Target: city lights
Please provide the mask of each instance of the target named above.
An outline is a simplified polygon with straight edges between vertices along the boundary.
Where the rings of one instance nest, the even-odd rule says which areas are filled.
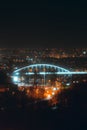
[[[81,54],[79,49],[75,50],[75,49],[70,51],[66,51],[66,49],[60,49],[58,50],[54,48],[55,49],[34,49],[34,53],[29,49],[27,49],[27,55],[26,53],[26,49],[18,49],[17,52],[20,55],[16,56],[13,54],[14,55],[10,55],[10,51],[5,51],[8,52],[9,53],[9,57],[8,62],[11,61],[12,63],[12,70],[10,74],[9,72],[6,74],[10,75],[11,79],[12,79],[13,83],[17,85],[20,92],[25,92],[25,93],[27,97],[37,101],[40,100],[45,100],[45,99],[50,101],[51,100],[54,105],[56,101],[56,99],[55,97],[65,89],[69,89],[72,85],[73,84],[79,84],[80,82],[80,78],[75,79],[72,77],[78,77],[82,75],[83,77],[87,74],[87,70],[86,67],[81,68],[82,65],[86,66],[85,60],[84,63],[79,63],[80,67],[76,66],[76,61],[74,61],[74,58],[78,58],[76,57],[82,58],[86,57],[87,53],[87,49],[82,49]],[[9,68],[9,66],[5,63],[0,67],[8,70]],[[86,78],[84,78],[81,80],[86,82],[87,81]],[[12,91],[12,95],[16,94],[14,92],[14,91]],[[49,56],[47,56],[47,51],[49,52]],[[43,51],[43,55],[41,55],[37,54],[40,53],[42,54]],[[21,55],[21,50],[23,53],[23,55]],[[14,52],[14,49],[11,51]],[[55,54],[55,55],[52,54],[56,53]],[[58,64],[62,63],[61,64],[61,65]],[[2,50],[4,51],[6,50]],[[33,53],[33,55],[31,54]],[[79,52],[79,56],[78,54]],[[74,65],[74,69],[73,67]],[[70,58],[72,59],[69,59]]]
[[[18,3],[13,2],[15,1],[0,3],[0,66],[0,130],[87,130],[87,1],[66,0],[46,1],[29,0]]]

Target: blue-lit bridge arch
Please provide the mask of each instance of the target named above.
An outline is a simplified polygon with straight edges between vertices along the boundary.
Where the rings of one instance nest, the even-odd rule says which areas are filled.
[[[47,76],[50,77],[50,75],[56,75],[61,77],[65,77],[63,79],[66,77],[70,77],[74,74],[87,74],[87,72],[74,72],[73,70],[73,72],[62,67],[54,65],[48,64],[31,64],[33,65],[29,65],[18,69],[13,71],[12,76],[14,81],[18,83],[20,79],[20,82],[27,81],[26,77],[29,78],[30,77],[34,77],[35,79],[35,74],[37,78],[39,74],[40,77],[40,75],[43,76],[44,80],[44,85],[45,83],[46,78],[47,80]]]
[[[68,70],[64,68],[55,65],[51,65],[51,64],[33,64],[33,65],[26,66],[16,70],[13,73],[19,72],[26,69],[33,69],[32,73],[35,69],[40,69],[41,70],[43,68],[43,70],[42,71],[47,72],[48,69],[50,71],[50,69],[54,69],[55,72],[67,72],[68,73],[71,72]],[[41,72],[40,70],[39,72]],[[45,70],[44,70],[45,69]]]
[[[36,80],[36,76],[38,80],[40,77],[41,76],[44,81],[44,84],[46,84],[46,82],[49,78],[49,81],[51,76],[51,79],[52,79],[51,75],[52,76],[56,77],[56,79],[59,75],[63,77],[64,75],[64,78],[67,74],[67,76],[71,76],[70,71],[62,67],[54,65],[48,64],[31,64],[33,65],[26,66],[18,69],[14,71],[13,72],[12,77],[13,75],[13,79],[15,82],[19,82],[20,78],[21,79],[20,83],[21,82],[25,81],[24,82],[31,80],[31,78]]]

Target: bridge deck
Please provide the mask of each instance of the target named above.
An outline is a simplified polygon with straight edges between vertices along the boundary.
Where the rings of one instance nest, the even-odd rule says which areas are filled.
[[[79,74],[87,74],[87,72],[40,72],[36,74],[46,75],[45,74],[47,75],[48,74],[55,74],[62,75],[66,75]],[[28,75],[34,75],[36,73],[32,72],[29,72],[24,74]]]

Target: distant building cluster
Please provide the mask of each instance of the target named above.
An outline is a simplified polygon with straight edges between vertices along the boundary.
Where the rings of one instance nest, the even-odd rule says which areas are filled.
[[[80,48],[76,49],[78,48],[72,49],[63,49],[49,48],[44,48],[46,49],[42,48],[36,48],[32,49],[22,48],[12,49],[4,48],[2,49],[1,47],[0,52],[0,56],[16,56],[20,55],[23,56],[27,56],[28,55],[30,57],[35,57],[33,58],[40,57],[46,57],[61,58],[76,57],[87,57],[87,48]]]
[[[57,65],[65,68],[69,70],[80,71],[87,71],[87,61],[86,63],[87,55],[87,48],[70,49],[64,49],[48,48],[50,49],[46,48],[35,48],[31,49],[27,48],[16,48],[18,49],[14,48],[12,49],[4,48],[0,48],[0,68],[3,68],[9,71],[10,69],[10,71],[14,69],[18,68],[32,64],[39,63],[47,63]]]

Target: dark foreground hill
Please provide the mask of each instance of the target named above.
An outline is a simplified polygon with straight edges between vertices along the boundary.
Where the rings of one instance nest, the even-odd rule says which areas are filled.
[[[38,107],[36,110],[32,105],[30,109],[30,106],[23,105],[25,106],[18,109],[17,108],[5,110],[1,109],[0,114],[0,130],[87,130],[87,83],[82,83],[74,85],[72,88],[71,88],[62,92],[58,97],[59,101],[59,104],[56,105],[58,106],[53,108],[51,107],[47,107],[43,109],[40,109],[42,108],[38,106]]]

